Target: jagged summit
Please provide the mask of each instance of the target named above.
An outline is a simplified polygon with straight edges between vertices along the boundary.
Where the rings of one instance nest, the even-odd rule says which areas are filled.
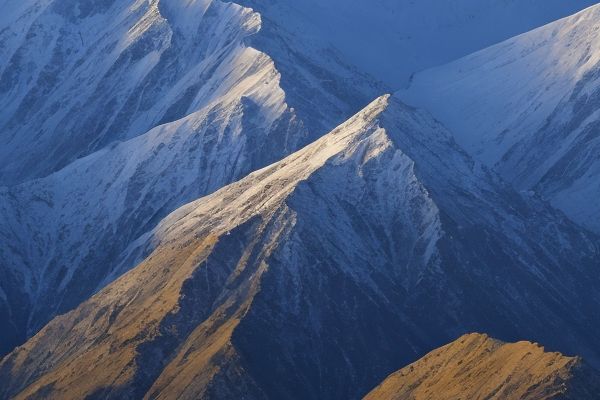
[[[266,289],[263,274],[283,275],[285,281],[297,274],[303,280],[305,263],[318,253],[324,267],[341,257],[350,263],[342,271],[355,279],[367,279],[367,271],[350,268],[367,260],[369,254],[375,259],[409,257],[393,247],[413,248],[415,264],[427,248],[430,254],[439,231],[435,208],[412,174],[412,161],[396,151],[378,122],[388,103],[388,95],[375,101],[360,113],[325,137],[274,165],[253,173],[239,182],[228,186],[175,212],[159,225],[152,235],[130,252],[148,253],[145,261],[72,312],[53,321],[29,342],[7,358],[1,369],[13,384],[8,384],[3,395],[10,396],[25,388],[20,382],[34,384],[21,395],[33,395],[48,382],[55,381],[48,396],[99,394],[110,397],[138,397],[140,389],[175,397],[198,397],[227,377],[224,363],[238,369],[238,350],[232,342],[233,331],[249,312],[256,295]],[[393,238],[385,252],[374,236],[361,244],[352,207],[361,209],[366,223],[401,222],[408,218],[402,244]],[[20,363],[26,353],[37,353],[50,344],[67,325],[77,342],[66,339],[40,368],[30,372],[41,377],[34,383],[25,377],[27,366]],[[321,235],[343,228],[341,235],[356,245],[351,254],[342,254],[337,246],[320,253],[312,240],[303,239],[305,229],[321,229]],[[375,207],[376,192],[361,200],[357,196],[367,185],[388,187],[394,194],[382,197],[380,207]],[[302,318],[304,297],[298,291],[286,300],[291,317]],[[239,388],[220,388],[233,391],[249,386],[258,392],[266,390],[245,373],[239,378],[245,383]],[[93,366],[88,362],[109,348],[120,349]],[[225,357],[222,362],[198,356],[213,350]],[[192,379],[207,383],[202,386],[181,385],[180,379]],[[279,264],[288,251],[299,258],[289,264]],[[327,218],[327,209],[336,214],[340,211],[339,203],[347,203],[347,211]],[[144,362],[156,349],[165,357]],[[90,366],[94,379],[85,379],[84,365]],[[215,339],[221,344],[214,350],[205,348]],[[138,325],[147,335],[127,328]],[[373,169],[383,175],[371,181]],[[421,211],[408,206],[412,203],[421,204]],[[174,322],[178,334],[168,332]],[[330,262],[323,257],[333,250]],[[392,168],[395,173],[385,173],[385,168]],[[90,310],[106,310],[91,315]],[[339,237],[329,239],[339,244]],[[55,364],[54,358],[66,361]],[[412,233],[413,226],[422,231]],[[378,265],[370,261],[369,269]],[[304,251],[297,246],[310,246]],[[81,379],[89,383],[80,386]]]
[[[0,366],[0,378],[5,383],[1,397],[11,397],[194,398],[356,398],[382,380],[397,364],[406,364],[464,330],[486,330],[502,337],[525,336],[598,359],[594,344],[600,333],[588,328],[599,325],[586,310],[598,307],[592,290],[598,278],[593,265],[595,236],[587,236],[558,214],[533,199],[522,198],[461,150],[442,126],[425,113],[406,106],[393,97],[383,96],[327,135],[286,158],[173,212],[149,233],[131,244],[124,254],[140,263],[69,313],[54,319],[29,341],[4,358]]]
[[[461,0],[450,4],[384,0],[380,9],[371,1],[346,2],[245,0],[235,3],[216,0],[29,0],[3,3],[0,32],[0,186],[0,230],[0,398],[155,399],[288,399],[359,398],[393,371],[466,332],[482,331],[506,341],[527,338],[600,366],[599,237],[571,221],[534,192],[556,201],[567,188],[595,181],[595,66],[575,83],[560,76],[560,67],[595,64],[595,8],[541,30],[485,51],[480,71],[491,65],[503,72],[531,68],[540,53],[556,62],[544,63],[527,88],[558,93],[574,84],[571,92],[552,107],[521,102],[524,111],[541,110],[529,123],[555,107],[544,128],[491,163],[460,140],[465,131],[451,132],[427,111],[404,104],[401,95],[375,97],[389,90],[371,74],[387,73],[365,52],[382,50],[371,41],[420,47],[423,32],[433,35],[435,46],[420,51],[443,58],[455,52],[438,38],[467,37],[487,41],[491,36],[473,34],[492,17],[502,24],[516,7],[525,17],[523,23],[504,24],[502,36],[587,1],[536,1]],[[526,178],[542,177],[536,184],[523,185],[523,173],[541,157],[550,164],[561,161]],[[355,45],[326,33],[365,36],[359,61],[345,45]],[[397,61],[414,52],[401,50],[380,53]],[[301,10],[319,6],[319,20]],[[552,40],[560,52],[582,57],[554,57]],[[415,32],[415,40],[395,30],[406,28]],[[461,51],[477,44],[460,41]],[[415,15],[426,15],[426,30]],[[510,78],[506,87],[523,89]],[[485,113],[485,101],[473,106]]]
[[[9,8],[7,15],[1,20],[0,47],[0,135],[3,145],[0,149],[0,184],[10,185],[45,176],[64,167],[76,159],[105,148],[112,143],[137,137],[160,125],[184,118],[225,96],[234,97],[239,89],[238,80],[253,66],[255,58],[266,55],[284,66],[285,96],[288,103],[305,117],[314,114],[314,118],[305,121],[312,140],[328,131],[363,107],[379,87],[360,72],[352,71],[335,57],[335,51],[320,55],[322,66],[315,62],[310,49],[293,43],[293,38],[278,37],[270,32],[263,33],[261,16],[251,9],[234,3],[215,0],[125,0],[27,0]],[[343,90],[340,81],[350,79],[354,85]],[[269,96],[271,85],[259,90],[263,96]],[[294,48],[293,57],[285,54],[282,48]],[[281,105],[275,104],[272,112],[281,115]],[[252,41],[269,44],[257,50]],[[289,74],[303,77],[290,83]],[[308,92],[315,103],[305,102]],[[319,83],[327,78],[328,87]],[[279,84],[277,75],[270,80]]]
[[[523,400],[569,399],[588,400],[596,399],[600,388],[600,373],[587,365],[579,357],[569,357],[553,352],[547,352],[540,345],[529,342],[505,343],[481,334],[468,334],[445,346],[434,351],[417,361],[391,375],[381,384],[366,396],[364,400],[400,400],[405,399],[426,400],[482,399]]]
[[[0,116],[2,146],[0,150],[0,183],[13,185],[35,177],[42,177],[67,165],[76,159],[101,149],[115,141],[128,139],[143,134],[157,125],[177,120],[201,108],[229,89],[236,78],[223,82],[223,74],[253,57],[244,49],[243,41],[261,28],[258,14],[234,4],[211,0],[188,2],[184,12],[181,2],[165,1],[29,0],[22,2],[20,13],[10,14],[1,36],[0,88],[2,109]]]
[[[8,328],[0,332],[0,355],[10,350],[39,330],[53,316],[70,310],[139,261],[125,258],[123,251],[173,210],[288,155],[335,127],[364,105],[378,87],[360,73],[354,74],[332,56],[320,56],[324,66],[318,66],[301,46],[292,53],[280,50],[295,45],[291,39],[264,32],[260,14],[236,4],[218,1],[153,0],[149,1],[29,1],[9,6],[0,35],[0,93],[0,104],[5,104],[0,114],[0,184],[12,185],[0,191],[0,318]],[[352,85],[342,92],[338,89],[351,74]],[[325,75],[331,85],[319,85]],[[283,74],[275,64],[285,66]]]

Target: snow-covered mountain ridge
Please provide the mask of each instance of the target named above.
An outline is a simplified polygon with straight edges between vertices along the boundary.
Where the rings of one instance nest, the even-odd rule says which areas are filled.
[[[325,1],[317,0],[240,0],[241,4],[251,7],[261,13],[264,18],[275,22],[289,30],[300,40],[313,40],[329,43],[349,63],[385,82],[388,86],[396,90],[404,86],[413,73],[447,62],[581,10],[596,3],[592,0],[450,0],[446,1],[432,0],[329,0]]]
[[[403,99],[414,105],[428,109],[454,132],[458,142],[474,156],[497,170],[520,190],[532,190],[538,192],[577,222],[590,229],[600,231],[600,207],[596,200],[600,195],[600,165],[596,156],[600,150],[598,130],[598,99],[599,87],[597,77],[600,70],[600,6],[593,6],[575,15],[553,23],[446,65],[418,74],[409,88],[401,93]]]
[[[568,219],[534,198],[523,198],[461,150],[448,131],[426,113],[409,108],[396,99],[385,95],[324,137],[297,152],[169,215],[148,235],[130,246],[130,254],[138,254],[142,262],[71,312],[57,318],[0,363],[0,377],[6,384],[0,396],[19,398],[39,397],[166,398],[358,398],[401,363],[410,361],[464,331],[485,330],[505,339],[527,336],[560,350],[582,354],[596,364],[600,358],[594,345],[600,336],[600,322],[590,310],[598,308],[597,282],[598,237],[582,231]]]
[[[332,72],[314,66],[309,55],[299,59],[304,48],[297,49],[296,55],[288,55],[280,50],[287,43],[284,37],[274,45],[261,39],[261,18],[257,13],[235,4],[216,1],[153,1],[107,2],[90,0],[83,2],[30,1],[18,15],[19,23],[2,31],[5,51],[14,50],[2,72],[7,105],[3,111],[14,128],[0,131],[4,138],[2,163],[7,179],[26,182],[0,190],[0,254],[0,315],[9,328],[2,332],[2,353],[26,339],[57,313],[72,309],[105,283],[135,264],[121,260],[121,252],[174,209],[213,191],[302,147],[342,120],[379,87],[365,76],[354,72],[327,56],[321,60]],[[254,40],[264,48],[273,45],[273,52],[288,73],[304,79],[285,79],[288,92],[281,87],[282,77],[270,55],[249,45]],[[341,93],[334,86],[321,87],[318,79],[324,75],[341,87],[351,74],[353,84]],[[53,60],[40,62],[40,47],[55,54],[65,54],[61,69]],[[90,38],[79,38],[76,27],[89,25],[99,31]],[[48,67],[58,68],[49,82],[41,75]],[[34,37],[17,47],[13,42],[24,37]],[[46,175],[66,162],[70,163],[57,172]],[[308,115],[325,116],[302,120]],[[33,174],[45,177],[28,180]]]
[[[226,74],[249,62],[243,55],[249,39],[261,29],[261,15],[236,4],[210,0],[135,0],[121,1],[77,0],[57,1],[27,0],[19,13],[9,13],[0,35],[0,94],[0,121],[2,146],[0,150],[0,183],[13,184],[35,177],[43,177],[80,157],[100,149],[117,140],[126,140],[142,134],[158,125],[175,121],[200,109],[229,91],[236,78]],[[325,72],[310,66],[313,71],[306,71],[306,63],[295,61],[295,71],[304,76],[304,80],[296,79],[295,90],[305,97],[307,89],[319,102],[319,107],[312,105],[313,112],[328,111],[331,116],[315,120],[312,131],[323,134],[364,105],[374,94],[357,101],[366,84],[354,79],[354,89],[348,89],[342,98],[313,82]],[[334,69],[327,77],[333,81],[347,73],[345,65],[330,61]],[[292,106],[308,114],[303,105],[296,105],[292,94],[287,96]],[[298,46],[295,51],[301,54],[306,50]],[[331,56],[322,56],[324,66]]]
[[[558,351],[580,355],[600,366],[599,238],[544,202],[544,196],[575,220],[593,229],[596,180],[595,85],[598,6],[457,62],[459,79],[468,67],[464,88],[482,89],[478,101],[469,100],[478,118],[460,108],[473,91],[456,97],[456,118],[445,119],[433,96],[448,87],[447,72],[433,90],[419,74],[407,93],[380,97],[357,114],[358,110],[398,82],[388,79],[402,57],[417,57],[394,75],[402,81],[418,65],[438,62],[497,38],[481,32],[491,18],[507,22],[518,7],[524,18],[492,31],[503,38],[581,3],[549,0],[541,13],[538,0],[419,2],[339,2],[175,0],[0,0],[0,93],[0,229],[0,369],[0,398],[359,398],[391,372],[465,332],[484,331],[504,340],[537,340]],[[482,138],[467,125],[479,121],[484,128],[507,103],[509,110],[499,118],[515,130],[489,136],[478,152],[464,138]],[[560,195],[571,196],[583,175],[585,221],[560,204]],[[455,48],[430,39],[472,37]],[[427,111],[406,106],[402,98],[430,107],[439,122]],[[509,72],[505,84],[486,67]],[[403,28],[415,34],[404,47]],[[498,163],[487,158],[490,148],[497,150]],[[543,125],[531,136],[530,126]]]

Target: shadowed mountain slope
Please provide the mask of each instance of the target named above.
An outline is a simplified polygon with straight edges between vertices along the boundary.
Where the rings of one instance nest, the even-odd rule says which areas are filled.
[[[457,335],[469,331],[488,331],[501,338],[530,337],[554,348],[583,355],[596,363],[600,358],[595,344],[600,336],[597,317],[598,237],[584,232],[536,198],[523,198],[459,149],[445,129],[426,114],[385,95],[332,132],[289,157],[170,214],[155,230],[129,246],[128,255],[144,261],[69,313],[56,318],[31,339],[0,362],[1,398],[190,398],[222,399],[235,397],[292,399],[359,398],[400,364],[406,364]]]
[[[0,354],[4,354],[33,335],[56,314],[69,311],[138,262],[123,253],[130,243],[154,228],[159,221],[178,207],[212,192],[303,147],[356,112],[381,91],[372,80],[339,62],[334,52],[319,55],[317,66],[313,49],[295,45],[291,39],[264,32],[260,14],[236,4],[212,0],[109,1],[99,0],[29,0],[10,6],[0,21],[0,50],[0,104],[5,105],[0,112],[0,182],[15,185],[0,188],[0,323],[7,328],[0,331]],[[319,84],[326,75],[329,85]],[[283,65],[285,78],[276,66]]]

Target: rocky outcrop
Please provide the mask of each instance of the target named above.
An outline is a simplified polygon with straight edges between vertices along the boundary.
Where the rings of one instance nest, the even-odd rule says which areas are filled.
[[[600,392],[600,373],[587,365],[579,357],[568,357],[556,352],[548,352],[540,345],[529,342],[505,343],[481,334],[468,334],[447,345],[433,351],[417,361],[391,375],[365,397],[365,400],[402,400],[406,399],[423,400],[493,399],[512,400],[595,400]]]

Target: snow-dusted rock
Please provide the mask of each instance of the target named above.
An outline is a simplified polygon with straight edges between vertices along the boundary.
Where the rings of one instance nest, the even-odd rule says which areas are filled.
[[[72,309],[104,284],[134,265],[134,260],[116,262],[128,245],[151,229],[171,211],[286,156],[337,125],[363,105],[379,87],[366,77],[324,56],[320,59],[324,65],[319,69],[301,55],[312,50],[297,46],[294,58],[281,51],[285,39],[275,43],[264,38],[260,15],[236,4],[217,1],[187,1],[171,0],[135,1],[55,1],[27,1],[11,7],[3,22],[11,25],[0,32],[2,56],[0,110],[4,128],[0,130],[0,181],[7,183],[24,182],[0,190],[0,318],[9,328],[0,333],[0,353],[7,351],[38,330],[54,315]],[[271,57],[256,47],[272,51],[291,77],[284,78]],[[324,86],[317,77],[324,73],[332,84]]]
[[[254,65],[249,40],[261,30],[261,16],[249,8],[216,0],[60,0],[29,0],[8,6],[9,11],[0,21],[0,141],[0,183],[13,184],[35,177],[43,177],[80,157],[101,149],[115,141],[126,140],[143,134],[158,125],[175,121],[201,109],[222,96],[234,97],[236,81]],[[323,109],[333,115],[326,119],[315,119],[314,136],[323,134],[361,108],[375,93],[360,93],[371,85],[354,80],[354,85],[339,84],[337,73],[345,74],[346,67],[330,60],[327,66],[333,69],[326,77],[331,83],[329,88],[308,72],[294,78],[298,98],[311,98],[312,104],[290,104],[308,114]],[[296,45],[295,69],[304,71],[310,68],[300,59],[305,49]],[[337,93],[336,83],[346,88],[345,93]],[[268,86],[260,90],[266,93],[272,88]]]
[[[593,0],[452,0],[448,1],[430,0],[301,0],[240,0],[239,3],[251,7],[260,13],[266,21],[272,22],[290,32],[298,41],[315,42],[337,49],[345,62],[351,64],[383,81],[395,91],[406,84],[411,74],[455,59],[573,13],[597,3]]]
[[[405,39],[388,31],[396,9],[384,7],[367,16],[362,0],[340,14],[339,3],[242,0],[241,5],[213,0],[0,0],[0,183],[0,226],[0,353],[10,351],[52,320],[43,330],[0,362],[0,397],[77,398],[199,398],[318,398],[359,396],[394,369],[466,331],[486,331],[506,341],[524,337],[598,363],[598,237],[583,230],[531,193],[521,195],[461,149],[447,130],[426,112],[414,110],[395,98],[383,97],[319,140],[323,133],[344,121],[384,87],[367,73],[393,84],[377,60],[356,58],[386,34],[392,46]],[[472,148],[469,130],[445,118],[458,142],[490,166],[496,166],[520,188],[521,176],[509,167],[529,168],[531,143],[542,140],[538,158],[580,163],[569,173],[594,172],[594,111],[595,8],[555,25],[560,40],[548,39],[548,28],[530,43],[522,37],[496,47],[503,54],[517,48],[531,51],[530,64],[520,64],[521,50],[512,55],[521,70],[536,65],[532,89],[573,95],[542,105],[520,104],[536,116],[513,119],[510,111],[500,119],[524,130],[548,117],[547,131],[514,142],[502,149],[502,165]],[[488,23],[476,1],[460,1],[456,9],[441,7],[442,20],[426,17],[448,37],[471,37],[486,42],[497,38],[472,34]],[[555,163],[533,187],[546,196],[574,186]],[[326,32],[363,37],[362,16],[380,21],[356,48]],[[417,23],[428,2],[394,2],[394,7],[409,6],[408,21]],[[552,55],[554,50],[578,56],[561,63],[535,63],[536,54]],[[429,39],[420,36],[397,53],[379,52],[398,63],[405,49],[424,48]],[[398,74],[471,48],[469,44],[409,66]],[[310,30],[302,10],[320,9]],[[565,6],[547,1],[543,20]],[[506,16],[517,2],[493,2]],[[455,32],[453,26],[465,26],[464,10],[474,10],[465,31]],[[534,22],[507,24],[502,36]],[[494,121],[481,104],[476,104],[481,121]],[[518,88],[520,79],[505,79],[506,88]],[[536,1],[518,2],[530,12]],[[573,143],[560,136],[573,131]],[[563,153],[550,153],[557,141]],[[577,82],[564,78],[582,73]],[[563,158],[577,149],[578,158]],[[462,113],[460,123],[473,122]],[[559,194],[550,199],[560,207]]]
[[[459,143],[479,160],[496,169],[519,190],[538,192],[578,223],[596,232],[600,231],[600,165],[597,155],[600,151],[600,137],[598,127],[600,109],[598,75],[600,68],[600,6],[594,6],[573,16],[558,21],[446,65],[418,74],[409,88],[401,93],[403,99],[414,105],[426,108],[451,129]]]
[[[566,352],[578,352],[597,364],[600,358],[595,344],[600,336],[598,316],[589,310],[598,309],[597,237],[580,232],[576,225],[535,198],[523,198],[461,150],[447,131],[427,114],[405,106],[396,99],[384,96],[324,137],[288,157],[173,212],[148,235],[132,245],[128,252],[142,256],[144,261],[72,311],[51,321],[44,329],[0,363],[0,377],[5,383],[0,396],[135,398],[357,398],[395,369],[465,331],[486,331],[505,339],[525,336]]]

